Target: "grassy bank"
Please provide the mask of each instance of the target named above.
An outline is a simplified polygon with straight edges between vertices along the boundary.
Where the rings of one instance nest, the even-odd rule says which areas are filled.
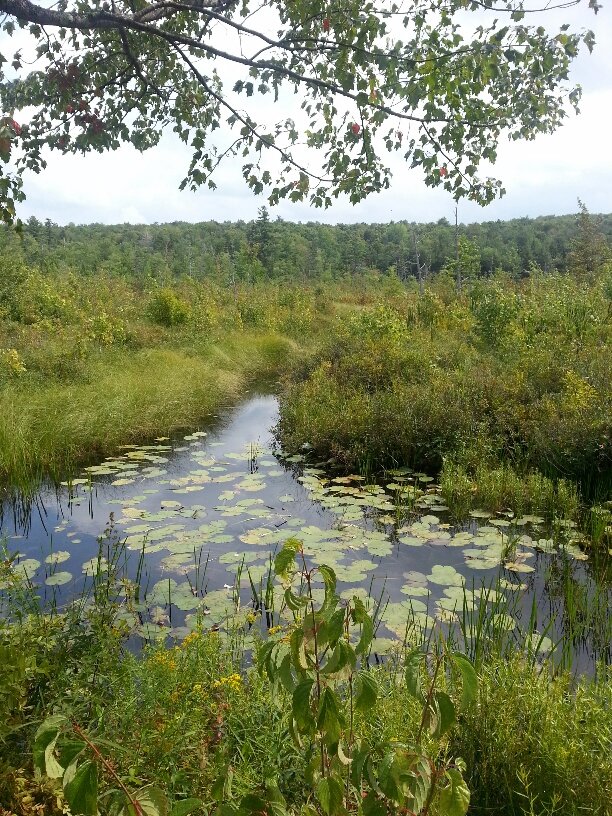
[[[140,442],[184,428],[194,427],[235,402],[254,384],[276,378],[298,348],[294,341],[280,335],[245,332],[223,344],[212,344],[198,352],[178,349],[154,348],[131,351],[119,350],[105,351],[89,361],[86,378],[64,383],[18,383],[5,387],[0,396],[0,474],[5,480],[25,487],[45,474],[58,478],[80,464],[111,453],[122,444]]]
[[[330,305],[319,302],[315,290],[267,285],[225,288],[186,279],[164,287],[151,281],[149,287],[100,273],[94,280],[68,272],[45,274],[17,265],[12,267],[5,257],[0,297],[0,480],[26,488],[44,474],[59,478],[81,463],[113,452],[117,446],[169,434],[175,429],[193,427],[239,399],[255,383],[271,384],[313,344],[330,321]]]

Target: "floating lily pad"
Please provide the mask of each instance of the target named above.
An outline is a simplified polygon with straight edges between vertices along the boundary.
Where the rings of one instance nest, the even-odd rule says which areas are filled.
[[[11,568],[15,575],[30,579],[42,564],[39,560],[32,558],[26,558],[21,560],[17,563],[13,563]]]
[[[504,567],[508,570],[519,573],[530,573],[535,571],[534,567],[525,563],[516,561],[512,562],[504,562]]]
[[[53,552],[45,558],[45,562],[49,564],[57,564],[62,563],[70,558],[71,554],[67,551],[56,551],[58,552]]]
[[[541,635],[534,631],[527,640],[527,645],[533,650],[535,650],[539,653],[550,653],[553,649],[553,642],[549,637]]]
[[[449,565],[434,565],[431,574],[427,576],[429,581],[444,586],[463,586],[465,582],[465,578],[453,567]]]
[[[404,594],[413,597],[424,597],[429,596],[430,592],[428,588],[424,586],[415,585],[411,584],[405,584],[399,589]]]
[[[516,627],[516,622],[510,615],[503,613],[494,613],[491,618],[491,622],[494,628],[507,631],[513,631]]]
[[[49,576],[45,579],[45,583],[49,586],[59,586],[67,584],[71,581],[73,576],[70,572],[64,571],[59,571]]]

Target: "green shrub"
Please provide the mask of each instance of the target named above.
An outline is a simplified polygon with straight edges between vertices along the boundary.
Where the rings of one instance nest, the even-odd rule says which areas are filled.
[[[155,291],[150,300],[147,307],[147,314],[151,320],[161,326],[170,327],[186,323],[189,318],[191,310],[189,304],[177,296],[175,292],[168,288],[164,288]]]
[[[514,293],[495,285],[488,285],[477,283],[471,289],[471,310],[475,318],[475,331],[481,341],[490,346],[497,345],[518,311],[518,305]]]

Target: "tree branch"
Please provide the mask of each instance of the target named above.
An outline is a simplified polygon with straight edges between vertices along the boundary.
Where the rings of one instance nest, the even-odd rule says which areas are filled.
[[[345,90],[339,85],[310,76],[306,76],[275,62],[259,61],[227,52],[193,38],[175,32],[171,32],[139,20],[134,16],[127,16],[106,11],[93,12],[88,14],[79,14],[68,12],[60,12],[38,6],[28,0],[0,0],[0,11],[11,15],[23,21],[44,25],[83,30],[116,30],[129,29],[157,37],[165,41],[173,47],[182,45],[224,60],[262,71],[271,71],[297,83],[348,99],[360,107],[369,107],[376,111],[380,111],[394,118],[421,123],[425,121],[425,117],[399,112],[385,105],[373,103],[362,103],[355,94]],[[428,123],[441,122],[451,122],[479,127],[488,127],[487,123],[479,123],[448,117],[427,118]],[[163,5],[167,10],[172,3]]]

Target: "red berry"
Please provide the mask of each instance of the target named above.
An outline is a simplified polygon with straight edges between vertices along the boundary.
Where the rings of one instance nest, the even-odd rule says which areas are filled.
[[[66,113],[70,114],[74,113],[74,107],[71,105],[67,105],[65,111],[66,109]]]
[[[448,171],[446,167],[443,166],[439,168],[439,173],[440,177],[445,177],[448,175]]]
[[[329,32],[330,28],[330,21],[327,17],[323,19],[323,25],[322,23],[323,31],[325,32]]]
[[[358,135],[361,129],[359,124],[354,122],[351,126],[352,133],[355,135]]]
[[[9,124],[16,135],[20,135],[21,133],[22,128],[21,127],[15,120],[11,120]]]

